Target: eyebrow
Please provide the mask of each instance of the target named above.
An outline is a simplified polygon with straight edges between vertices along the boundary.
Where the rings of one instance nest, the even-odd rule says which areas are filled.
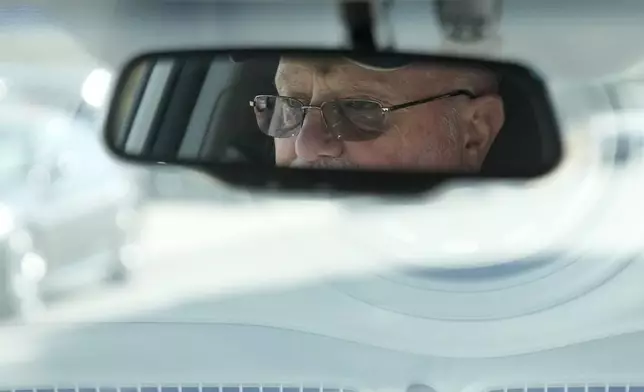
[[[391,84],[378,80],[362,80],[360,81],[352,82],[350,85],[350,89],[354,91],[362,91],[369,92],[373,93],[377,95],[381,94],[384,95],[389,96],[389,92],[393,86]]]

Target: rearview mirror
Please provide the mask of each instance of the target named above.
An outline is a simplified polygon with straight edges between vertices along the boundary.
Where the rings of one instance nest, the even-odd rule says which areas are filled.
[[[534,73],[522,65],[469,59],[383,53],[363,55],[348,51],[230,50],[153,53],[137,57],[124,68],[116,87],[106,124],[105,135],[109,148],[120,157],[136,161],[182,165],[198,168],[236,185],[305,190],[324,188],[348,191],[423,191],[444,180],[457,177],[492,178],[533,178],[547,173],[557,165],[561,156],[560,136],[544,82]]]

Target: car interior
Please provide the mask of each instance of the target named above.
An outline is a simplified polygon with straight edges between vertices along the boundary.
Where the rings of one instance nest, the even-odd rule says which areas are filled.
[[[86,137],[62,138],[47,118],[34,126],[37,134],[47,126],[54,141],[79,153],[61,161],[83,175],[72,190],[42,193],[37,201],[21,189],[8,189],[18,196],[0,198],[0,318],[0,365],[0,392],[644,392],[644,220],[642,175],[644,158],[644,105],[620,103],[607,86],[614,82],[615,72],[590,73],[620,51],[635,53],[644,81],[644,58],[634,43],[644,32],[644,4],[641,0],[605,1],[512,0],[341,0],[332,2],[237,0],[119,0],[50,2],[9,0],[0,7],[0,34],[19,37],[18,23],[2,25],[13,16],[54,7],[59,18],[37,47],[67,23],[76,42],[87,40],[93,62],[86,69],[108,68],[112,92],[102,107],[84,99],[74,84],[70,114]],[[275,75],[281,55],[293,54],[378,60],[399,64],[421,61],[484,66],[496,76],[506,118],[479,172],[463,178],[430,171],[333,170],[277,166],[274,137],[257,123],[255,95],[276,94]],[[374,101],[382,119],[395,105],[354,97],[334,101]],[[294,99],[300,117],[289,131],[302,125],[308,104]],[[6,155],[6,171],[17,165],[15,151],[0,148]],[[42,251],[42,238],[55,250],[55,258]],[[392,130],[384,120],[373,133]],[[103,145],[82,146],[102,135]],[[0,109],[20,115],[0,99]],[[567,74],[552,70],[562,63],[569,68]],[[27,52],[17,37],[15,52]]]

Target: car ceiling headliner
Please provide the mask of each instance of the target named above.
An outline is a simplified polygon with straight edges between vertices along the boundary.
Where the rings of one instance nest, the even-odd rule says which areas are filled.
[[[33,4],[46,10],[54,22],[66,30],[93,55],[114,66],[121,64],[130,56],[145,50],[213,46],[301,46],[334,47],[346,45],[346,35],[333,1],[308,2],[289,0],[273,3],[245,0],[233,2],[212,0],[208,1],[106,0],[95,2],[80,0],[53,2],[45,0],[30,0]],[[640,0],[506,0],[504,4],[499,44],[491,47],[486,43],[464,49],[464,54],[484,52],[488,56],[528,62],[551,78],[597,78],[610,77],[642,67],[644,54],[637,42],[637,37],[644,37],[644,2]],[[395,49],[417,51],[448,51],[436,24],[429,1],[400,1],[393,1],[390,13],[392,42]],[[10,0],[6,7],[13,3],[24,6],[24,1]]]

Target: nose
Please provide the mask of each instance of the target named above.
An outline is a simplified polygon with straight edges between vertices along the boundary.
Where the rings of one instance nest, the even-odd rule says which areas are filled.
[[[321,111],[317,108],[310,108],[305,117],[300,131],[296,137],[295,150],[297,156],[303,160],[311,162],[321,158],[338,158],[342,153],[342,141],[332,136],[326,127]]]

